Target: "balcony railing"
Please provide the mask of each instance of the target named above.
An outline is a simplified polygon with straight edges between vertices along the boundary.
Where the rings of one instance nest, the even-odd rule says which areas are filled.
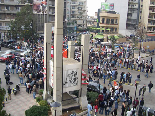
[[[8,26],[0,26],[0,30],[10,30],[10,27]]]

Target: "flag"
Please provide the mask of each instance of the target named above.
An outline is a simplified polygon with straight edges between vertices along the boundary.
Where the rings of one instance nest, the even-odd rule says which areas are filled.
[[[98,20],[97,18],[97,22],[98,24]]]
[[[82,84],[84,84],[88,85],[88,83],[89,77],[88,79],[86,72],[85,74],[84,70],[82,70]]]

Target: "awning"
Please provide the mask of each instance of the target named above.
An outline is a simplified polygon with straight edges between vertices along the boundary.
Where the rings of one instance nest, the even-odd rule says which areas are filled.
[[[115,39],[119,39],[119,38],[116,34],[115,37],[114,35]]]
[[[112,29],[105,29],[110,31]]]
[[[94,38],[103,39],[105,37],[102,35],[95,35]]]
[[[105,30],[105,28],[102,28],[102,30]]]

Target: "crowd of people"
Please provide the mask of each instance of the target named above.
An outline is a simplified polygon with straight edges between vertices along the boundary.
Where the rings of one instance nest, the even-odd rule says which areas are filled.
[[[137,76],[138,81],[132,80],[132,75],[129,70],[136,70],[134,71],[144,72],[146,77],[148,78],[149,77],[149,73],[153,73],[153,69],[152,58],[151,56],[150,61],[143,59],[139,57],[136,59],[134,59],[132,54],[133,54],[132,50],[128,46],[125,50],[123,47],[119,47],[119,49],[117,49],[117,52],[113,52],[110,54],[106,53],[108,52],[103,52],[105,48],[101,48],[100,50],[96,50],[92,47],[90,50],[89,55],[89,64],[88,68],[89,74],[89,81],[93,81],[93,78],[98,79],[103,79],[103,81],[104,85],[107,79],[109,81],[108,86],[110,85],[111,86],[110,90],[105,87],[104,86],[103,91],[96,100],[94,104],[89,103],[87,109],[88,107],[88,116],[90,116],[90,115],[92,108],[91,106],[93,106],[95,114],[95,115],[99,114],[103,114],[108,115],[117,116],[117,111],[119,102],[123,103],[122,104],[122,110],[121,115],[123,116],[127,115],[128,116],[136,116],[136,111],[139,116],[143,116],[142,107],[144,105],[144,101],[143,97],[146,90],[146,85],[142,85],[144,86],[139,89],[139,95],[136,95],[137,87],[138,83],[140,80],[140,72]],[[124,90],[123,88],[123,84],[127,83],[131,84],[129,83],[134,82],[135,88],[135,96],[130,96],[130,90]],[[118,73],[118,68],[124,68],[128,70],[128,73],[122,72],[119,74]],[[153,87],[151,80],[149,84],[148,83],[149,92],[151,92],[151,88]],[[119,83],[117,85],[113,85],[112,83],[113,79]],[[117,76],[120,75],[120,78]],[[104,111],[106,112],[104,114],[103,110]]]
[[[33,55],[31,52],[31,58],[25,57],[27,56],[21,57],[16,57],[12,60],[6,60],[5,65],[6,63],[6,68],[4,72],[5,77],[6,81],[6,84],[9,85],[11,81],[10,73],[11,74],[18,74],[19,79],[21,80],[19,82],[22,86],[22,84],[26,86],[26,92],[31,94],[33,91],[33,96],[35,100],[36,93],[38,90],[39,89],[43,89],[44,85],[43,87],[44,81],[43,82],[44,75],[44,71],[43,66],[44,68],[43,59],[43,50],[40,46],[40,48],[36,48],[38,47],[34,45]]]

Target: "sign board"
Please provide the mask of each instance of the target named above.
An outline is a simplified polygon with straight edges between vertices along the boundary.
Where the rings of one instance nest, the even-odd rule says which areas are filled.
[[[111,11],[114,10],[114,3],[111,3],[101,2],[101,10]]]

